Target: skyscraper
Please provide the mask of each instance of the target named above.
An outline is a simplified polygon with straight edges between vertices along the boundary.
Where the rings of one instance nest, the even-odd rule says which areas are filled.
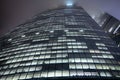
[[[37,79],[44,79],[48,78],[52,79],[73,78],[120,78],[120,55],[119,50],[112,40],[111,40],[108,36],[89,15],[85,12],[83,8],[79,7],[69,7],[65,8],[60,8],[46,11],[35,16],[31,19],[26,22],[25,23],[18,26],[13,30],[1,37],[0,42],[0,80],[6,80]]]

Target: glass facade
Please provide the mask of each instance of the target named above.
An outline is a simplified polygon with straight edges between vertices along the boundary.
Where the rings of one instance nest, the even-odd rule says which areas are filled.
[[[31,19],[26,22],[25,23],[18,26],[13,30],[6,34],[2,37],[0,39],[0,80],[18,80],[38,78],[38,79],[45,78],[53,78],[62,77],[62,78],[66,77],[70,78],[71,77],[91,77],[95,78],[99,77],[99,78],[103,77],[108,78],[120,78],[120,52],[116,45],[114,43],[108,36],[84,10],[85,9],[78,7],[80,8],[61,8],[47,11],[39,14],[35,16]]]

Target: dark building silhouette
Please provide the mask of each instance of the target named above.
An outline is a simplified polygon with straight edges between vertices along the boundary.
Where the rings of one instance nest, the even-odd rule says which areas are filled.
[[[119,48],[120,44],[120,21],[114,17],[107,13],[103,14],[98,20],[100,20],[101,27],[103,28],[106,33],[108,33],[108,34],[115,42],[118,46]]]
[[[80,7],[67,7],[65,8],[60,8],[46,11],[35,16],[30,20],[18,26],[12,31],[11,31],[0,38],[0,80],[21,80],[25,79],[27,80],[48,79],[67,79],[86,78],[84,79],[91,78],[97,78],[104,79],[111,78],[115,79],[120,77],[120,55],[119,50],[112,40],[109,37],[87,13]]]

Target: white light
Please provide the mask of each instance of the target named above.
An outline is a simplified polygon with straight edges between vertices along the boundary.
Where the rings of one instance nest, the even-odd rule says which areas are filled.
[[[53,33],[55,31],[50,31],[50,33]]]
[[[115,30],[113,33],[114,34],[118,32],[116,31],[120,28],[120,24]]]
[[[113,27],[111,27],[108,32],[111,32],[113,29]]]
[[[70,7],[74,4],[71,2],[67,2],[66,6],[67,5],[69,7]]]
[[[9,41],[13,40],[11,39],[11,38],[7,40]]]
[[[84,32],[84,30],[79,30],[80,32]]]
[[[20,36],[23,37],[25,37],[25,35]]]
[[[38,32],[34,34],[38,35],[40,33]]]

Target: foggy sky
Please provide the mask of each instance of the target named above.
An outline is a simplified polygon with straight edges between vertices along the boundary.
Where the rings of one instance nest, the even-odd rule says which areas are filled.
[[[1,11],[0,14],[0,33],[6,32],[10,30],[16,26],[24,22],[28,19],[29,19],[33,16],[39,13],[48,9],[52,9],[58,7],[62,5],[66,5],[66,3],[71,2],[75,3],[76,5],[81,6],[92,16],[98,16],[98,17],[102,14],[104,13],[102,12],[107,12],[115,17],[120,20],[120,0],[4,0],[0,1],[0,6],[1,4],[0,11]]]

